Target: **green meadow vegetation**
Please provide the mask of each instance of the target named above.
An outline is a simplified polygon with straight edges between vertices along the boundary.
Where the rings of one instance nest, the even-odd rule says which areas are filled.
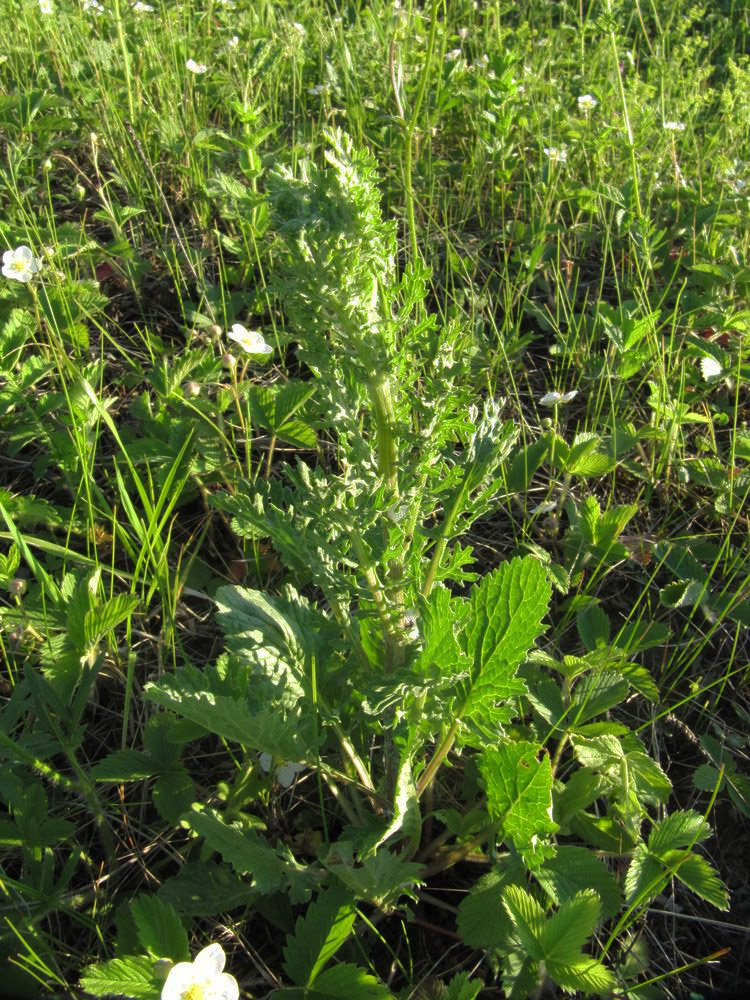
[[[750,393],[750,5],[744,0],[177,0],[0,0],[0,996],[209,1000],[472,1000],[481,995],[534,1000],[568,995],[653,1000],[745,986],[748,980],[750,809]]]

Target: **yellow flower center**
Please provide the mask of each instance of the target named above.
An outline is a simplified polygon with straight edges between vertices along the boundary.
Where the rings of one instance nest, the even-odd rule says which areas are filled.
[[[20,273],[26,270],[28,265],[28,261],[21,259],[15,259],[11,265],[12,269]]]
[[[194,982],[182,995],[181,1000],[204,1000],[204,990],[203,985]]]

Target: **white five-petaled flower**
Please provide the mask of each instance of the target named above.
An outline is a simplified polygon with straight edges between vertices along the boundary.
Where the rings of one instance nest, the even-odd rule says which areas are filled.
[[[91,11],[98,15],[104,14],[105,9],[101,3],[96,0],[83,0],[83,11]]]
[[[320,96],[326,92],[326,88],[324,84],[319,84],[308,87],[308,93],[312,96]]]
[[[283,761],[274,767],[274,775],[279,784],[286,788],[290,786],[297,774],[305,769],[304,765],[293,762]],[[262,769],[266,772],[270,772],[274,759],[270,753],[265,752],[260,755],[259,763]]]
[[[686,127],[685,123],[676,121],[668,121],[663,123],[663,127],[666,131],[675,132],[684,132]]]
[[[161,1000],[239,1000],[239,989],[236,979],[223,971],[226,959],[223,949],[218,943],[214,943],[201,950],[192,962],[181,962],[172,967],[162,989]]]
[[[564,393],[560,393],[555,391],[547,393],[538,400],[541,405],[550,407],[568,403],[577,396],[578,390],[572,390]]]
[[[40,12],[44,14],[49,14],[53,13],[53,7],[52,0],[38,0],[38,4]]]
[[[567,147],[563,146],[561,147],[544,147],[544,153],[552,163],[563,163],[567,162],[568,153],[567,151]]]
[[[28,246],[22,245],[13,250],[4,251],[3,258],[2,274],[7,278],[26,283],[40,270],[42,263],[41,259],[35,257]]]
[[[268,355],[273,352],[273,348],[267,343],[259,332],[249,330],[239,323],[235,323],[227,335],[229,339],[236,343],[248,354],[256,354]]]
[[[229,49],[233,49],[238,47],[239,43],[239,37],[236,35],[234,35],[227,41],[226,46]]]
[[[589,111],[594,109],[598,102],[591,94],[585,94],[577,98],[578,108],[584,111]]]
[[[136,0],[132,8],[132,10],[139,13],[148,12],[153,12],[155,8],[151,5],[141,0]]]
[[[195,74],[203,74],[207,72],[208,68],[206,64],[199,63],[190,57],[186,62],[186,68],[191,72]]]
[[[456,48],[449,51],[445,53],[445,61],[456,61],[462,56],[462,52],[461,48]]]

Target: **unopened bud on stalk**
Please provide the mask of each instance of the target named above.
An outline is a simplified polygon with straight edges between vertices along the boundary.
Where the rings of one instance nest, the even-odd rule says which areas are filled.
[[[27,584],[25,580],[20,578],[13,578],[8,584],[8,591],[15,596],[22,596],[25,592],[27,588]]]
[[[235,356],[230,353],[225,353],[222,357],[222,363],[224,367],[230,370],[234,368],[236,364],[236,360]]]
[[[213,338],[217,338],[221,336],[223,332],[222,327],[219,325],[214,323],[209,327],[209,331]]]
[[[86,194],[85,188],[79,183],[75,183],[73,190],[77,200],[82,201]]]
[[[201,392],[201,385],[197,381],[189,380],[183,384],[182,388],[185,395],[194,398],[199,396]]]
[[[22,625],[16,625],[9,633],[9,639],[11,643],[15,645],[19,645],[23,637],[24,630]]]
[[[51,158],[47,157],[44,161],[42,167],[44,173],[48,173],[52,171],[53,165]]]

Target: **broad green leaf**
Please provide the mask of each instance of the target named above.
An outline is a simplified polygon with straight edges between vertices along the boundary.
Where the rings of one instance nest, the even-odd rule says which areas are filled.
[[[542,944],[545,922],[544,911],[534,898],[525,890],[517,886],[509,886],[504,889],[502,894],[503,904],[512,922],[515,933],[527,955],[536,961],[541,961],[545,958]]]
[[[471,659],[471,682],[462,713],[465,717],[480,716],[497,702],[505,702],[524,691],[525,685],[516,675],[518,667],[544,628],[541,623],[548,607],[551,591],[544,568],[539,561],[530,556],[510,560],[488,575],[472,591],[470,597],[470,618],[466,633],[466,651]]]
[[[96,965],[88,966],[82,973],[80,985],[84,991],[95,996],[120,996],[140,1000],[159,1000],[163,983],[157,982],[153,974],[154,961],[145,957],[128,957],[115,959]]]
[[[599,605],[592,603],[577,612],[577,627],[583,643],[589,651],[593,651],[599,646],[609,642],[610,626],[609,618]]]
[[[284,950],[284,969],[293,982],[301,986],[312,986],[316,978],[351,934],[356,914],[356,908],[351,893],[335,886],[322,893],[309,906],[304,916],[298,918],[293,935],[288,938]]]
[[[181,815],[189,809],[195,800],[195,790],[193,782],[185,768],[180,765],[161,773],[153,784],[152,793],[154,805],[162,818],[172,825],[177,825]]]
[[[105,602],[102,606],[91,608],[85,615],[83,626],[86,641],[91,642],[97,641],[119,625],[133,613],[139,602],[135,595],[122,593]]]
[[[453,597],[448,589],[442,585],[437,585],[420,605],[420,616],[422,625],[423,647],[415,663],[415,671],[421,676],[448,675],[467,668],[468,662],[458,644],[458,633],[460,625],[468,610],[467,602],[461,598]]]
[[[556,832],[559,826],[551,819],[552,807],[552,775],[549,757],[545,752],[540,760],[536,759],[539,749],[535,744],[519,741],[506,743],[497,748],[485,748],[480,758],[479,767],[486,787],[490,817],[499,823],[503,838],[512,838],[517,850],[529,850],[538,838]]]
[[[547,456],[550,444],[549,439],[545,436],[520,449],[513,458],[507,476],[507,488],[510,493],[522,493],[527,490],[535,474]]]
[[[601,901],[603,915],[608,918],[618,912],[622,901],[621,893],[614,877],[605,865],[590,851],[584,848],[571,845],[560,845],[554,858],[548,860],[534,874],[553,902],[559,905],[572,898],[579,891],[590,888],[595,890]]]
[[[576,961],[583,947],[593,933],[599,921],[601,913],[601,903],[597,894],[591,888],[580,892],[562,904],[554,915],[546,921],[541,943],[544,951],[545,961],[565,964]]]
[[[131,911],[142,950],[149,952],[156,959],[170,959],[174,962],[186,961],[189,957],[189,948],[187,934],[175,909],[157,896],[140,895],[130,903]]]
[[[244,701],[204,690],[195,690],[181,683],[181,674],[185,675],[188,671],[181,671],[156,683],[147,684],[145,690],[146,697],[210,732],[229,740],[285,760],[301,761],[309,754],[309,748],[300,735],[301,720],[293,715],[285,718],[277,711],[270,709],[253,712]]]
[[[575,687],[571,704],[570,718],[571,726],[580,727],[589,720],[608,711],[623,702],[629,691],[628,682],[618,672],[606,670],[587,674],[581,678]]]

